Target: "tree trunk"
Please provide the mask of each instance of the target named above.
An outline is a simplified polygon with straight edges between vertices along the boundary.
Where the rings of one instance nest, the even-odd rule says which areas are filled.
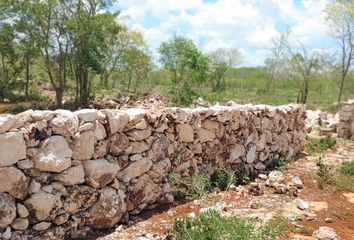
[[[29,56],[26,56],[26,81],[25,90],[25,94],[26,98],[28,98],[29,92],[29,80],[30,76],[28,75],[30,75],[29,66],[30,65],[29,62],[30,62],[29,60]]]
[[[58,109],[62,108],[63,91],[63,89],[59,88],[58,88],[56,90],[55,88],[56,96],[56,108]]]
[[[345,76],[342,72],[341,78],[340,89],[338,97],[338,105],[339,107],[342,98],[344,86],[345,78]]]

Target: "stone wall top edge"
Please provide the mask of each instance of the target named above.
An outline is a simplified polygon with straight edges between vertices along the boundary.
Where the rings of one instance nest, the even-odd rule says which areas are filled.
[[[231,106],[216,105],[209,107],[195,107],[191,108],[175,107],[153,108],[148,109],[142,108],[115,109],[100,109],[106,111],[118,111],[132,116],[136,115],[145,114],[149,112],[158,112],[171,110],[172,112],[181,110],[193,113],[199,113],[204,111],[211,110],[216,112],[237,110],[244,111],[258,111],[267,110],[272,111],[276,110],[289,111],[299,109],[303,109],[306,107],[301,104],[294,104],[280,105],[276,106],[259,104],[259,105],[246,104],[244,105],[240,104],[236,104]],[[98,110],[94,109],[85,108],[76,111],[64,110],[65,109],[49,110],[38,110],[30,109],[23,112],[17,114],[3,113],[0,114],[0,117],[5,116],[12,116],[24,114],[28,113],[59,112],[72,112],[74,113],[79,111],[88,110]]]

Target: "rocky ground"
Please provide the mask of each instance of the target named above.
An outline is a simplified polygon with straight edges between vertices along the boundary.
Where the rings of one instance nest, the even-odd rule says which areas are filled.
[[[315,178],[317,168],[316,163],[320,155],[310,156],[305,155],[285,166],[287,167],[282,172],[274,171],[266,175],[261,175],[253,182],[243,187],[233,187],[229,191],[211,194],[200,199],[172,206],[165,206],[152,210],[148,210],[135,217],[126,225],[121,225],[112,232],[92,232],[89,238],[105,240],[128,239],[169,239],[173,222],[177,217],[190,216],[196,216],[201,212],[211,208],[219,210],[224,215],[237,215],[243,217],[253,217],[265,220],[282,217],[289,218],[294,230],[283,239],[311,240],[320,239],[331,239],[354,240],[354,192],[334,192],[327,189],[320,189]],[[346,159],[354,160],[354,142],[339,140],[336,146],[321,155],[324,163],[333,164],[339,164]]]

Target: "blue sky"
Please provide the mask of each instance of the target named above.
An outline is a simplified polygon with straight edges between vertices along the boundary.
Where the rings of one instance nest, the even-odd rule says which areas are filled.
[[[175,34],[182,35],[192,39],[203,52],[207,53],[221,47],[235,48],[241,51],[244,57],[243,66],[255,66],[262,65],[265,58],[270,56],[269,47],[272,39],[276,37],[289,26],[292,30],[291,40],[295,45],[300,43],[310,50],[318,50],[322,51],[333,47],[333,42],[328,36],[328,30],[325,23],[323,10],[329,0],[206,0],[120,0],[115,7],[122,11],[120,19],[133,29],[142,32],[155,59],[158,59],[157,49],[162,42],[167,40]]]

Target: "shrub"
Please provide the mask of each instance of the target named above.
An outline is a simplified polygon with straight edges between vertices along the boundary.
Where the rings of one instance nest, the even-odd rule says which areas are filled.
[[[202,173],[197,173],[187,178],[181,176],[175,173],[171,173],[170,175],[169,173],[169,180],[173,187],[174,187],[178,197],[183,197],[190,198],[194,199],[199,198],[204,195],[209,191],[211,190],[211,185],[209,179],[207,175]]]
[[[250,178],[248,174],[243,170],[239,171],[236,171],[235,174],[236,178],[235,176],[235,181],[236,185],[244,185],[250,182]]]
[[[342,162],[341,167],[341,173],[347,176],[354,176],[354,161],[348,161],[346,162]]]
[[[324,138],[318,139],[312,138],[308,139],[308,142],[306,148],[308,154],[313,155],[311,154],[321,153],[334,146],[335,146],[336,142],[336,139],[331,136],[325,136]]]
[[[267,170],[271,171],[275,170],[279,170],[283,168],[288,162],[289,160],[286,158],[276,158],[278,159],[273,159],[267,166]]]
[[[218,166],[211,175],[210,178],[211,186],[214,187],[218,188],[223,191],[228,190],[231,184],[232,184],[236,181],[234,172],[227,170],[225,166]]]
[[[222,217],[218,211],[209,211],[200,214],[196,219],[188,218],[176,219],[173,226],[173,233],[176,240],[212,240],[216,239],[231,240],[272,240],[281,235],[284,234],[287,228],[287,221],[281,220],[271,221],[258,227],[255,227],[260,223],[253,219],[242,219],[236,216],[226,217]]]

